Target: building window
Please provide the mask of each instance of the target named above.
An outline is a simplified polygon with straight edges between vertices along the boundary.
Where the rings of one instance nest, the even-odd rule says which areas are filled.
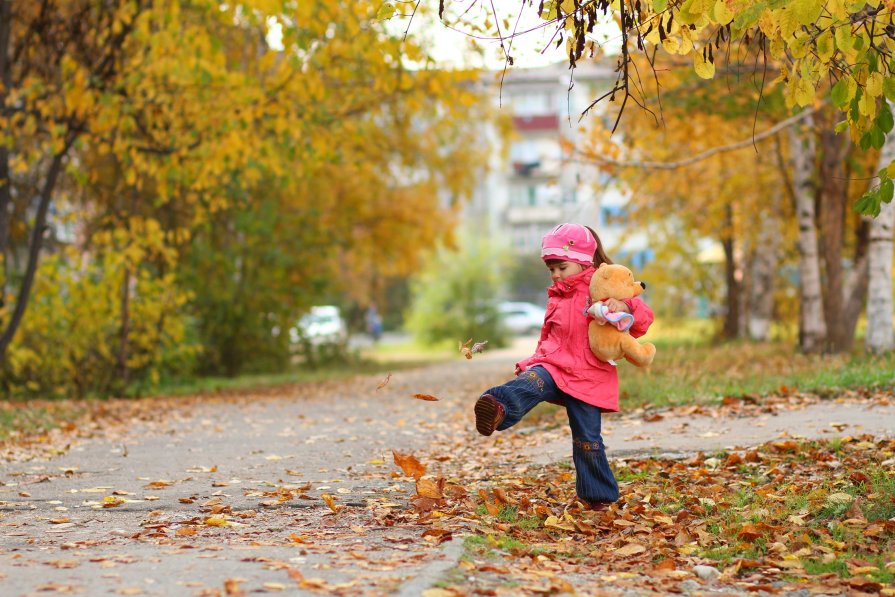
[[[622,225],[628,223],[628,214],[623,206],[603,206],[600,211],[600,224],[609,226],[616,225]]]

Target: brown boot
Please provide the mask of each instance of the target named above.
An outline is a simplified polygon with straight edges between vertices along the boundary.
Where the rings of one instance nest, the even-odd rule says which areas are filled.
[[[489,394],[484,394],[476,402],[474,409],[476,420],[476,429],[481,435],[490,436],[502,421],[505,415],[504,407],[499,403],[495,397]]]

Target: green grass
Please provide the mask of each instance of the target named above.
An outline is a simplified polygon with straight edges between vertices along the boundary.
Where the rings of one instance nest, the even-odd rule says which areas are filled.
[[[84,408],[70,401],[62,402],[54,402],[50,401],[39,403],[33,402],[23,403],[4,403],[0,413],[0,441],[8,439],[15,433],[23,433],[28,434],[52,429],[57,427],[63,422],[72,420],[84,413]]]
[[[657,345],[657,355],[649,370],[640,370],[627,363],[621,363],[619,369],[621,400],[626,407],[653,405],[665,406],[698,402],[714,402],[726,396],[761,395],[779,391],[783,388],[829,395],[845,388],[862,387],[888,389],[895,387],[895,353],[875,357],[859,350],[843,355],[812,355],[792,354],[797,351],[792,341],[752,343],[742,341],[720,344],[712,343],[706,322],[669,322],[656,323],[644,339]]]
[[[343,364],[335,364],[314,369],[304,369],[290,372],[266,374],[249,374],[232,377],[205,377],[165,382],[150,391],[152,395],[165,396],[179,396],[256,390],[296,384],[346,378],[359,375],[391,372],[425,364],[425,361],[415,361],[409,360],[385,362],[362,360],[346,368]],[[129,398],[147,394],[146,390],[135,387],[128,392]]]

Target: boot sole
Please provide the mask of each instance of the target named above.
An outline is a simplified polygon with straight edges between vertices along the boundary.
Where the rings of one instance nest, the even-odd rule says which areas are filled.
[[[491,436],[499,423],[498,418],[498,404],[495,398],[488,396],[482,396],[477,401],[474,408],[476,423],[476,428],[479,433],[484,436]]]

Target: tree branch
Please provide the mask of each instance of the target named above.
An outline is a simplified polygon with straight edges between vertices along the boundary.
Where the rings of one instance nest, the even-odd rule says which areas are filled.
[[[676,169],[688,166],[720,153],[732,151],[746,147],[756,142],[774,135],[790,126],[815,113],[818,108],[809,108],[794,116],[780,122],[768,129],[739,142],[712,148],[685,159],[671,162],[647,161],[631,161],[617,160],[578,150],[574,151],[587,159],[575,160],[581,162],[606,164],[621,167],[625,167],[664,170]]]

